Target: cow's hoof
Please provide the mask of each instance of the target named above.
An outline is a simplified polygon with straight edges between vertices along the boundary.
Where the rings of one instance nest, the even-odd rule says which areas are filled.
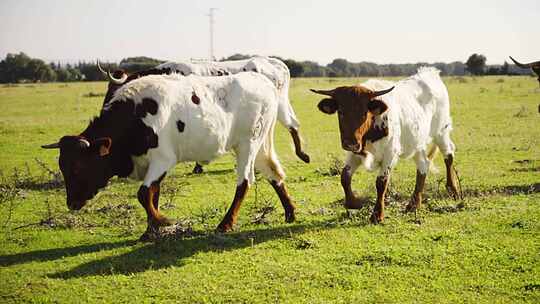
[[[139,237],[139,241],[142,242],[151,242],[155,240],[156,238],[156,234],[159,233],[159,228],[149,226],[143,234]]]
[[[310,163],[310,156],[302,151],[297,152],[296,154],[300,159],[306,163]]]
[[[382,223],[384,219],[384,215],[378,212],[374,211],[371,216],[370,218],[370,222],[375,225]]]
[[[361,209],[367,205],[368,201],[368,199],[366,198],[361,198],[354,196],[353,198],[345,199],[344,203],[344,207],[347,209]]]
[[[421,198],[417,197],[414,194],[413,196],[407,205],[405,209],[405,212],[414,212],[421,207]]]
[[[139,237],[139,241],[142,242],[152,242],[152,238],[149,232],[147,231],[145,232]]]
[[[448,192],[451,197],[455,200],[458,200],[459,198],[459,196],[458,191],[456,186],[452,184],[448,184],[450,185],[446,185],[447,192]]]
[[[192,171],[193,174],[202,174],[204,171],[202,166],[198,164],[196,164]]]
[[[296,218],[295,213],[294,211],[288,211],[290,212],[285,212],[285,222],[287,223],[291,223],[295,222]]]
[[[233,230],[233,225],[234,224],[226,222],[228,223],[221,222],[216,229],[216,232],[220,233],[224,233],[229,232]]]
[[[415,212],[418,208],[417,204],[414,202],[412,201],[408,203],[405,209],[405,212]]]
[[[175,224],[175,222],[171,220],[166,217],[163,216],[159,218],[154,220],[153,223],[156,228],[154,229],[158,229],[158,227],[170,226]]]

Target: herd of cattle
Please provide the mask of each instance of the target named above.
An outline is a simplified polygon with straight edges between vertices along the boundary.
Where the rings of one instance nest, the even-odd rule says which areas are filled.
[[[152,69],[129,74],[119,70],[111,73],[98,66],[109,79],[108,88],[100,114],[78,135],[63,136],[57,143],[41,146],[48,149],[60,148],[59,165],[65,181],[68,208],[79,210],[103,188],[112,176],[129,177],[143,181],[136,196],[147,213],[148,227],[142,238],[146,238],[159,227],[173,224],[159,210],[160,184],[168,171],[180,162],[193,161],[197,163],[194,172],[202,172],[202,165],[229,151],[235,151],[237,175],[236,190],[232,204],[217,229],[222,232],[230,231],[237,220],[239,209],[249,187],[253,183],[256,169],[265,176],[276,192],[284,208],[286,223],[295,221],[295,208],[284,181],[285,174],[274,148],[274,128],[277,120],[287,128],[292,138],[297,156],[306,163],[311,160],[303,150],[299,132],[300,125],[289,100],[290,73],[286,65],[278,59],[265,57],[254,57],[246,60],[220,62],[182,63],[167,62]],[[453,168],[455,146],[450,138],[452,127],[448,92],[436,69],[423,67],[413,76],[397,82],[373,79],[356,86],[343,86],[328,90],[311,90],[326,97],[318,103],[319,110],[327,115],[337,113],[342,146],[347,152],[346,164],[341,174],[341,181],[345,194],[345,208],[362,208],[364,203],[354,193],[351,186],[352,176],[359,166],[378,171],[376,182],[377,198],[371,219],[374,224],[383,221],[385,197],[391,171],[400,158],[413,157],[416,164],[416,186],[406,210],[413,211],[420,207],[426,176],[436,150],[442,151],[446,165],[447,189],[454,197],[458,197],[458,187]],[[540,62],[523,65],[516,62],[520,66],[529,67],[539,74]]]

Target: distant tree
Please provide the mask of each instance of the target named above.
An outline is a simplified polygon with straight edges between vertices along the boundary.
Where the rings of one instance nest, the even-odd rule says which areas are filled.
[[[343,77],[349,75],[348,70],[350,66],[350,64],[346,59],[339,58],[335,59],[331,62],[331,63],[327,65],[328,68],[335,72],[338,77]]]
[[[132,72],[150,69],[166,61],[143,56],[139,56],[137,57],[130,57],[122,59],[119,64],[120,68],[125,70],[128,72]]]
[[[508,75],[510,70],[508,62],[504,61],[504,64],[502,66],[500,71],[502,75]]]
[[[13,83],[18,82],[24,78],[25,69],[27,65],[31,58],[22,52],[18,54],[7,54],[5,59],[0,62],[0,82],[5,83]]]
[[[56,81],[56,74],[54,70],[42,60],[38,59],[34,59],[22,52],[18,54],[8,54],[5,59],[0,62],[0,82],[5,83],[28,82],[33,82],[40,81],[38,82]]]
[[[317,63],[312,61],[304,61],[299,63],[303,66],[303,70],[302,77],[323,77],[327,75],[327,68],[323,66],[321,66]]]
[[[484,74],[485,69],[486,65],[486,58],[484,55],[473,53],[468,59],[465,63],[467,67],[467,71],[474,75],[480,75]]]
[[[288,60],[284,60],[284,62],[287,66],[289,68],[291,77],[299,77],[303,74],[304,70],[304,67],[300,63],[296,61],[291,59],[286,59]]]
[[[237,54],[232,55],[228,57],[223,58],[219,61],[231,61],[247,59],[253,57],[253,55],[241,54],[237,53]]]

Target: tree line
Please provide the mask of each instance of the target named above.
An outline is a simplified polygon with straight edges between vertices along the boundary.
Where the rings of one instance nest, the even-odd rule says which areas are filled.
[[[371,77],[394,76],[406,76],[414,74],[419,66],[433,66],[441,70],[442,75],[462,76],[467,75],[507,75],[530,74],[530,70],[524,70],[506,62],[502,65],[486,65],[486,56],[479,54],[472,54],[465,63],[459,61],[448,63],[426,63],[396,64],[378,64],[371,62],[350,62],[345,59],[338,58],[326,65],[321,65],[313,61],[299,61],[272,56],[282,60],[290,68],[291,77]],[[16,54],[7,54],[5,59],[0,62],[0,83],[43,82],[101,81],[106,79],[102,73],[98,70],[96,62],[86,62],[82,61],[75,64],[47,63],[40,59],[32,58],[23,52]],[[102,67],[111,70],[122,69],[128,72],[144,70],[151,68],[166,61],[141,56],[122,59],[119,63],[101,63]],[[250,55],[236,54],[231,56],[223,58],[219,61],[230,60],[238,60],[253,57]]]

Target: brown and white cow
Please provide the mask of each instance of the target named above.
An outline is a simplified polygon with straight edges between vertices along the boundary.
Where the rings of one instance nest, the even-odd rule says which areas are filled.
[[[372,223],[378,223],[384,220],[384,202],[391,171],[400,157],[405,158],[414,157],[417,169],[415,190],[406,210],[411,211],[420,208],[425,181],[430,164],[428,145],[433,142],[444,154],[447,171],[447,188],[452,195],[456,196],[458,192],[456,180],[453,169],[453,163],[455,146],[450,138],[451,124],[448,91],[439,76],[439,71],[432,68],[421,68],[416,75],[396,83],[382,80],[369,80],[361,85],[341,87],[330,90],[312,90],[312,91],[329,97],[322,100],[318,105],[319,110],[327,114],[337,113],[343,149],[347,151],[347,159],[341,175],[341,181],[345,194],[345,208],[363,208],[363,201],[356,197],[351,187],[351,178],[361,163],[370,171],[378,169],[378,176],[376,181],[377,199],[371,218]]]

